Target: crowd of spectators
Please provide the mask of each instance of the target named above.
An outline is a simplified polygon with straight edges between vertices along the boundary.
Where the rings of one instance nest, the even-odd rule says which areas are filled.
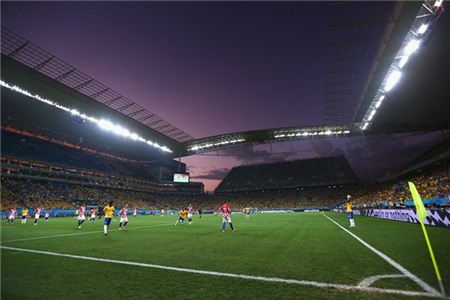
[[[339,185],[358,184],[359,180],[347,161],[344,156],[339,156],[335,157],[317,158],[312,159],[291,161],[257,165],[234,167],[227,175],[217,187],[216,192],[236,192],[262,190],[299,188],[333,185]]]
[[[355,191],[353,199],[355,207],[373,207],[396,208],[400,208],[405,206],[405,202],[412,199],[408,185],[408,181],[413,182],[416,186],[419,193],[424,200],[441,199],[450,199],[450,169],[447,163],[439,166],[394,180],[365,185],[363,189]]]
[[[351,195],[355,207],[377,207],[390,208],[405,207],[405,201],[411,200],[407,182],[411,181],[415,183],[423,199],[450,199],[449,164],[443,163],[405,174],[393,180],[361,185],[344,156],[269,164],[233,168],[213,194],[203,194],[202,183],[177,184],[170,182],[157,182],[141,178],[137,165],[133,168],[131,173],[126,173],[127,167],[119,167],[124,170],[119,174],[111,170],[111,165],[99,163],[107,168],[106,171],[95,162],[96,167],[89,168],[84,164],[65,167],[65,161],[76,159],[76,155],[67,157],[68,152],[58,151],[66,154],[57,165],[41,155],[42,146],[35,142],[23,141],[15,136],[15,143],[6,145],[10,152],[13,147],[19,154],[37,152],[34,156],[43,160],[34,160],[2,152],[1,161],[1,207],[2,211],[15,207],[31,208],[39,206],[54,209],[76,209],[79,202],[92,203],[101,206],[112,200],[120,207],[126,204],[131,208],[156,211],[165,210],[177,210],[191,203],[196,209],[215,210],[225,201],[232,202],[232,209],[239,210],[248,207],[255,209],[326,209],[345,201],[346,195]],[[4,135],[2,130],[2,145],[11,139],[11,135]],[[44,151],[51,151],[47,144]]]
[[[288,189],[276,189],[208,194],[182,193],[173,193],[169,191],[155,191],[147,189],[145,185],[135,186],[131,188],[120,186],[88,185],[81,183],[68,183],[7,176],[2,176],[1,192],[2,196],[2,210],[7,209],[13,206],[20,207],[34,207],[38,206],[56,209],[69,209],[77,207],[73,204],[82,201],[90,201],[102,205],[113,199],[119,207],[127,203],[131,207],[145,210],[178,209],[191,204],[198,209],[209,210],[217,209],[224,201],[231,201],[233,209],[240,210],[246,207],[257,209],[279,209],[283,208],[306,209],[326,209],[336,204],[344,201],[347,194],[351,194],[355,207],[370,207],[393,208],[404,207],[404,202],[412,199],[406,181],[411,181],[415,183],[423,199],[433,199],[442,198],[448,200],[450,196],[449,169],[446,164],[423,173],[416,174],[404,179],[394,181],[368,184],[342,185]]]

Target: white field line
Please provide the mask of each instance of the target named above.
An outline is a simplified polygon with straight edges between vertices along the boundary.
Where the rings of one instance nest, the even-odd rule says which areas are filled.
[[[64,234],[47,236],[43,236],[37,237],[18,239],[1,241],[2,244],[12,242],[28,241],[32,240],[36,240],[54,238],[65,237],[82,235],[93,234],[97,234],[102,233],[103,235],[103,230],[99,231],[79,232],[75,233],[67,234]],[[131,227],[132,230],[136,229],[149,228],[167,226],[171,225],[172,226],[173,226],[172,222],[171,224],[148,225],[147,226]],[[119,229],[108,229],[108,232],[115,231],[119,231]]]
[[[363,287],[368,287],[372,284],[378,280],[385,278],[396,278],[407,277],[404,275],[398,274],[395,274],[391,275],[382,275],[372,276],[364,279],[358,286]]]
[[[443,297],[438,291],[416,276],[396,262],[383,253],[372,246],[348,230],[326,215],[322,214],[324,216],[334,223],[339,227],[361,243],[370,250],[382,258],[391,265],[398,270],[403,274],[418,284],[422,288],[426,291],[434,296],[439,297]]]
[[[39,254],[85,260],[134,266],[143,267],[189,273],[234,278],[252,280],[270,282],[301,285],[312,286],[323,288],[333,288],[345,290],[352,290],[366,292],[372,292],[398,294],[412,296],[443,297],[439,294],[435,295],[430,293],[389,289],[374,288],[370,287],[346,285],[342,284],[335,284],[311,281],[278,278],[227,273],[190,269],[151,264],[133,262],[99,258],[50,252],[26,249],[4,246],[0,246],[1,249]]]

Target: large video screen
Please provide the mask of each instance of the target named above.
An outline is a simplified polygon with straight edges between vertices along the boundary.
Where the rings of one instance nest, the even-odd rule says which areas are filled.
[[[182,183],[189,183],[189,173],[174,173],[173,176],[173,182]]]

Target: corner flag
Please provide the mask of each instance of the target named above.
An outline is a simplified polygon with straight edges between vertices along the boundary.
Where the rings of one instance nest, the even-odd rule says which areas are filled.
[[[423,202],[413,182],[408,182],[409,187],[412,195],[417,212],[420,222],[423,223],[423,219],[428,216],[428,214],[423,204]]]
[[[409,187],[412,195],[417,212],[419,219],[424,235],[430,254],[432,261],[436,274],[438,280],[442,295],[445,297],[446,296],[442,280],[432,248],[428,236],[425,226],[422,220],[429,215],[428,214],[423,204],[423,202],[413,182],[408,182]]]

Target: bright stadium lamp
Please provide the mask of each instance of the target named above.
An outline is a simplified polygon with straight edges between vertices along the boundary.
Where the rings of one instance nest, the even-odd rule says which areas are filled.
[[[398,82],[401,76],[401,72],[396,70],[393,70],[386,80],[386,85],[385,83],[384,91],[387,92],[391,90]]]
[[[129,129],[128,131],[127,129],[120,127],[122,126],[117,125],[115,126],[114,127],[114,133],[120,135],[124,136],[125,137],[129,137],[130,135]]]
[[[408,60],[409,58],[409,56],[406,56],[402,57],[402,58],[399,63],[399,68],[402,69]]]
[[[422,34],[426,32],[428,28],[428,24],[422,24],[419,28],[417,32],[417,34],[421,35]]]
[[[109,131],[113,129],[114,127],[114,125],[110,122],[106,120],[103,119],[98,121],[98,124],[101,128]]]
[[[385,97],[386,96],[382,95],[379,100],[375,105],[375,109],[376,107],[378,109],[383,101]]]
[[[407,45],[404,50],[405,51],[405,55],[408,56],[415,52],[419,47],[420,45],[420,41],[418,40],[411,40]]]

